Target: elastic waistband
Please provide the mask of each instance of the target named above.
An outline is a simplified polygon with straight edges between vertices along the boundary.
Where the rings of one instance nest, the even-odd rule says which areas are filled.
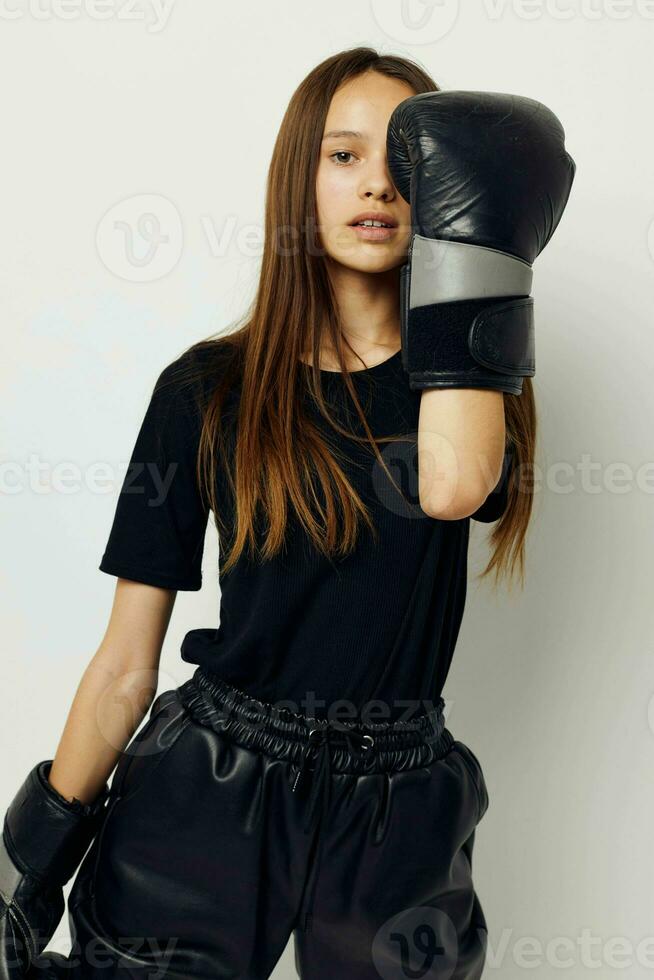
[[[444,701],[442,696],[433,708],[407,721],[361,723],[312,718],[252,697],[202,667],[198,667],[192,677],[176,690],[193,720],[220,733],[229,735],[236,743],[300,765],[306,760],[307,750],[320,743],[329,742],[331,771],[361,773],[393,771],[426,765],[448,753],[455,739],[444,725]]]
[[[449,753],[455,740],[445,727],[443,714],[444,702],[441,697],[434,708],[408,721],[361,723],[318,719],[294,713],[289,709],[255,699],[199,666],[193,676],[177,689],[177,693],[194,721],[227,736],[239,745],[291,762],[292,793],[300,793],[308,780],[310,785],[303,822],[303,831],[308,834],[330,810],[332,774],[388,772],[423,767]],[[297,914],[305,930],[309,927],[318,878],[324,835],[319,834],[317,850],[308,876],[302,907]]]

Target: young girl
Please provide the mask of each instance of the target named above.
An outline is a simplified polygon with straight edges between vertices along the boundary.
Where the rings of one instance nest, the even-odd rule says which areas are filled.
[[[475,831],[489,804],[484,776],[475,754],[444,727],[442,694],[464,612],[469,521],[493,522],[494,553],[484,574],[521,570],[532,492],[509,478],[533,461],[536,423],[529,356],[510,378],[501,365],[442,364],[446,341],[424,353],[420,317],[434,305],[415,304],[421,274],[414,251],[411,290],[399,277],[413,239],[439,187],[401,186],[426,138],[414,115],[389,123],[398,104],[439,88],[426,72],[408,60],[357,47],[329,58],[313,70],[293,95],[277,138],[269,173],[263,262],[256,301],[239,329],[194,345],[161,372],[142,423],[100,568],[119,579],[106,635],[81,681],[54,761],[39,764],[22,797],[49,796],[67,854],[52,878],[55,913],[40,918],[42,934],[31,942],[19,898],[35,885],[20,860],[21,836],[16,808],[10,808],[4,845],[16,868],[8,901],[19,975],[69,977],[267,978],[294,933],[297,973],[311,980],[418,976],[472,980],[482,974],[487,926],[470,871]],[[211,510],[221,541],[219,627],[193,629],[183,638],[182,659],[197,666],[191,680],[154,698],[160,654],[177,591],[200,589],[204,535]],[[69,958],[53,953],[38,956],[63,913],[56,896],[78,867],[68,903],[73,947]],[[501,323],[529,338],[524,298],[506,304]],[[135,718],[124,718],[120,703],[134,704],[146,692]],[[456,294],[456,314],[478,315]],[[444,252],[439,282],[449,277],[451,255]],[[151,704],[149,722],[129,742]],[[107,779],[118,761],[106,807]]]

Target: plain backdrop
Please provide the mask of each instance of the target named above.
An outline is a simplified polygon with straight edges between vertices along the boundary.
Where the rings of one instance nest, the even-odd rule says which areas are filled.
[[[561,118],[578,171],[567,210],[553,240],[535,265],[540,480],[527,542],[527,587],[498,593],[473,578],[488,558],[487,527],[472,524],[468,603],[446,692],[450,730],[475,750],[486,774],[491,806],[477,829],[473,871],[490,930],[485,977],[645,977],[654,969],[651,826],[654,801],[653,616],[652,290],[654,279],[653,97],[654,3],[618,0],[487,0],[483,2],[231,2],[180,0],[172,5],[4,0],[0,12],[0,77],[3,91],[0,243],[2,538],[0,600],[2,612],[0,812],[36,761],[53,756],[77,684],[106,627],[116,580],[98,571],[122,478],[155,378],[187,345],[235,322],[251,300],[258,270],[266,173],[277,129],[292,92],[313,65],[342,48],[364,44],[417,59],[445,87],[527,94],[546,103]],[[218,625],[217,538],[208,527],[201,593],[179,593],[162,658],[160,691],[179,684],[193,672],[178,656],[187,629]],[[273,977],[295,977],[291,942]],[[65,916],[50,948],[67,951],[68,929]]]

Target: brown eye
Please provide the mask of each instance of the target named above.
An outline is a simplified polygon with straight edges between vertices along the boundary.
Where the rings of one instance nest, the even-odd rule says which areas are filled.
[[[330,158],[346,156],[350,157],[354,155],[349,151],[337,151],[329,156]],[[336,161],[338,166],[347,166],[347,163],[340,163]]]

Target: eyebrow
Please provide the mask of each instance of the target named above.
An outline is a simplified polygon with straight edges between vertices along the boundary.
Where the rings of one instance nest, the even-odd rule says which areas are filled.
[[[332,130],[324,134],[322,141],[333,138],[340,138],[347,137],[359,139],[364,139],[364,134],[358,131],[348,130]]]

